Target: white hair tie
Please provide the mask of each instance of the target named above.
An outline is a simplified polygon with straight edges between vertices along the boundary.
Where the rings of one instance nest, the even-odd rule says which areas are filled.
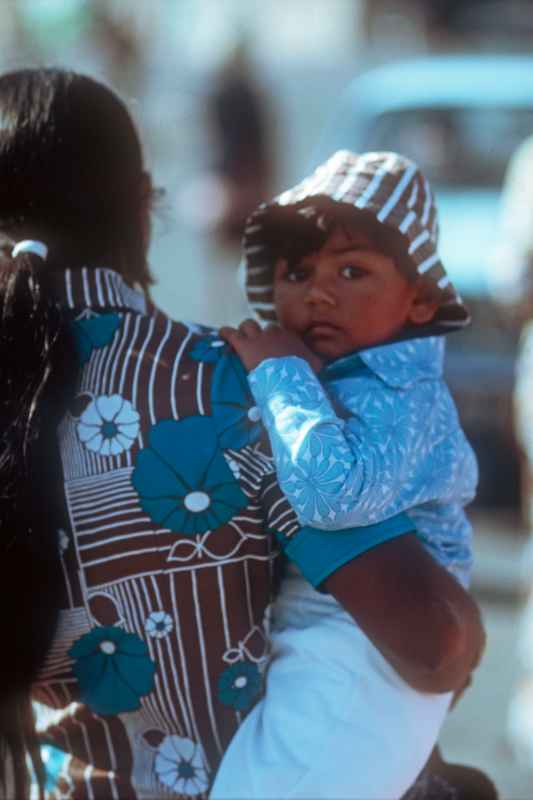
[[[36,240],[22,240],[14,245],[11,255],[14,258],[21,253],[31,253],[36,255],[45,261],[48,254],[48,249],[47,245],[40,241]]]

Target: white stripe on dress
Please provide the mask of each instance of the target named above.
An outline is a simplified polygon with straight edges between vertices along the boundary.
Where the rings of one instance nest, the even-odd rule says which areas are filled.
[[[106,283],[109,300],[111,306],[118,306],[119,304],[116,297],[115,298],[114,288],[112,280],[112,274],[109,270],[105,270],[104,273],[105,283]]]
[[[182,356],[186,346],[192,336],[192,332],[189,328],[187,334],[183,339],[174,361],[171,378],[170,390],[171,394],[170,399],[172,412],[174,419],[178,420],[179,418],[176,401],[177,393],[176,385],[178,372]]]
[[[124,584],[125,591],[128,598],[128,604],[130,613],[135,620],[135,625],[137,632],[141,638],[146,639],[146,634],[144,628],[144,624],[147,614],[138,591],[137,581]],[[162,696],[159,677],[159,672],[162,665],[158,664],[158,668],[154,675],[154,688],[150,694],[144,697],[151,697],[151,707],[157,709],[159,718],[164,720],[163,730],[172,730],[176,724],[171,715],[167,714],[167,704]],[[153,661],[154,652],[151,646],[151,642],[147,642],[150,655]]]
[[[186,699],[183,695],[176,669],[176,661],[175,654],[171,646],[170,635],[164,638],[164,642],[166,646],[168,663],[170,664],[173,682],[180,706],[183,724],[185,727],[185,731],[188,737],[192,739],[193,731],[189,711],[186,704]],[[158,604],[158,608],[165,611],[166,614],[170,612],[164,607],[157,583],[153,575],[149,577],[155,597]],[[175,634],[175,627],[173,631]]]
[[[118,385],[118,394],[123,397],[124,387],[126,380],[126,375],[132,354],[135,350],[135,345],[142,319],[140,316],[136,316],[134,322],[134,329],[129,339],[128,348],[124,357],[123,358],[123,362],[120,379]]]
[[[154,388],[157,370],[162,350],[170,336],[172,325],[171,320],[167,318],[166,328],[165,332],[156,351],[152,365],[148,387],[148,399],[150,420],[152,425],[156,424],[156,419],[154,407],[155,400],[154,397]]]
[[[183,727],[179,720],[176,707],[171,694],[165,662],[163,657],[161,640],[147,635],[144,627],[146,620],[155,609],[148,592],[145,579],[132,584],[137,599],[138,607],[144,618],[142,631],[138,632],[146,640],[151,658],[158,666],[157,677],[154,676],[156,689],[160,703],[173,728],[179,735],[183,735]],[[144,605],[140,595],[138,582],[142,589],[144,597]],[[178,703],[180,699],[178,690]]]
[[[83,290],[85,300],[85,304],[88,308],[92,308],[92,301],[90,289],[90,285],[88,277],[88,271],[87,267],[83,267],[81,271]]]
[[[196,396],[198,407],[199,412],[202,416],[206,413],[203,405],[202,392],[202,382],[204,366],[204,362],[200,362],[197,372],[196,385]]]
[[[209,717],[214,740],[220,755],[222,755],[223,751],[214,713],[213,702],[209,677],[209,672],[204,637],[202,617],[198,592],[196,572],[192,570],[191,575],[191,580],[193,592],[195,618],[199,642],[203,676],[205,692]]]
[[[94,269],[94,276],[95,282],[98,301],[101,307],[105,307],[106,303],[105,304],[105,299],[102,287],[102,271],[99,269]]]
[[[108,544],[113,544],[132,540],[136,538],[153,535],[153,530],[150,529],[139,532],[126,534],[121,536],[115,536],[105,539],[100,539],[97,541],[86,544],[79,544],[77,548],[81,551],[84,551],[97,549]],[[92,531],[78,531],[78,536],[90,535]],[[110,525],[100,529],[101,530],[106,530],[107,528],[116,527]],[[127,556],[128,552],[126,551],[123,555]]]
[[[106,506],[101,506],[102,510],[102,514],[95,516],[86,516],[86,514],[94,514],[95,510],[94,503],[87,503],[76,505],[76,511],[79,522],[84,524],[102,517],[109,517],[115,515],[131,513],[132,507],[139,509],[137,496],[137,492],[128,492],[130,493],[119,494],[120,499],[118,502],[110,504]],[[106,509],[118,508],[123,510],[115,512],[110,512]],[[85,515],[81,509],[88,509]],[[127,500],[128,497],[132,499]]]
[[[246,594],[247,606],[249,618],[249,625],[251,629],[254,624],[253,606],[251,600],[251,589],[249,573],[249,564],[248,560],[245,560],[243,565],[245,577]]]
[[[123,582],[123,594],[125,601],[123,608],[127,615],[128,621],[133,624],[133,630],[145,640],[144,626],[145,614],[143,609],[141,600],[138,593],[136,582],[130,581]],[[159,712],[159,716],[165,721],[165,730],[171,721],[164,712],[160,700],[157,684],[155,684],[154,689],[148,696],[151,697]]]
[[[74,308],[74,302],[72,288],[72,272],[69,268],[65,271],[65,275],[66,291],[68,304],[70,308]]]
[[[97,384],[91,384],[96,385],[102,388],[102,393],[112,394],[117,393],[122,394],[118,388],[117,375],[121,361],[124,357],[124,352],[129,345],[129,331],[133,314],[127,313],[127,314],[119,313],[120,325],[113,338],[110,344],[101,351],[105,354],[104,366],[101,376]]]
[[[90,762],[83,771],[83,777],[87,792],[89,800],[95,800],[93,791],[91,783],[91,778],[93,770],[93,766]],[[93,761],[92,754],[89,760],[92,762]]]
[[[225,597],[225,590],[221,566],[217,566],[217,579],[219,591],[220,602],[226,649],[231,648],[231,639],[229,631]]]
[[[183,681],[185,689],[185,698],[188,705],[190,723],[194,732],[194,739],[199,743],[201,740],[197,723],[194,713],[190,688],[187,662],[185,656],[185,650],[181,633],[181,629],[176,592],[175,582],[170,574],[169,581],[171,596],[171,601],[174,618],[175,629],[181,667],[180,671]]]

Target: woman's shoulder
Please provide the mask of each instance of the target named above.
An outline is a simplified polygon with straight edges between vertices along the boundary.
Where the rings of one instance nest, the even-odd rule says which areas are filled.
[[[207,348],[212,341],[218,338],[218,333],[216,329],[191,321],[173,319],[160,309],[153,305],[149,305],[146,314],[137,316],[130,322],[135,331],[137,338],[144,341],[143,353],[148,356],[153,355],[154,352],[160,352],[164,349],[168,354],[173,351],[178,355],[189,351],[197,346],[202,347],[202,341]]]

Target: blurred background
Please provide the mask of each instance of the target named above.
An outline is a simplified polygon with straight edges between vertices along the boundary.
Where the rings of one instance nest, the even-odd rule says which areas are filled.
[[[237,278],[243,218],[262,200],[295,183],[337,148],[400,150],[418,161],[435,188],[441,216],[441,257],[474,316],[471,330],[450,336],[446,371],[464,426],[480,460],[480,491],[471,511],[476,533],[473,589],[482,606],[489,636],[487,654],[470,690],[449,717],[441,739],[445,759],[481,767],[494,779],[503,799],[533,798],[533,614],[528,592],[533,583],[529,537],[532,510],[533,415],[533,269],[533,125],[533,3],[528,0],[127,0],[4,0],[0,5],[0,63],[3,70],[45,64],[75,67],[110,83],[123,96],[141,131],[148,167],[162,192],[154,211],[151,265],[157,279],[153,299],[171,316],[215,325],[238,322],[247,312]]]

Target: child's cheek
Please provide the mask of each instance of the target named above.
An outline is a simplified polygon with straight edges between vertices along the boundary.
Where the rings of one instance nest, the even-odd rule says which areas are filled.
[[[274,293],[274,303],[278,320],[281,326],[288,330],[298,332],[302,324],[305,313],[305,306],[302,299],[297,291],[292,291],[285,289],[280,289]]]

